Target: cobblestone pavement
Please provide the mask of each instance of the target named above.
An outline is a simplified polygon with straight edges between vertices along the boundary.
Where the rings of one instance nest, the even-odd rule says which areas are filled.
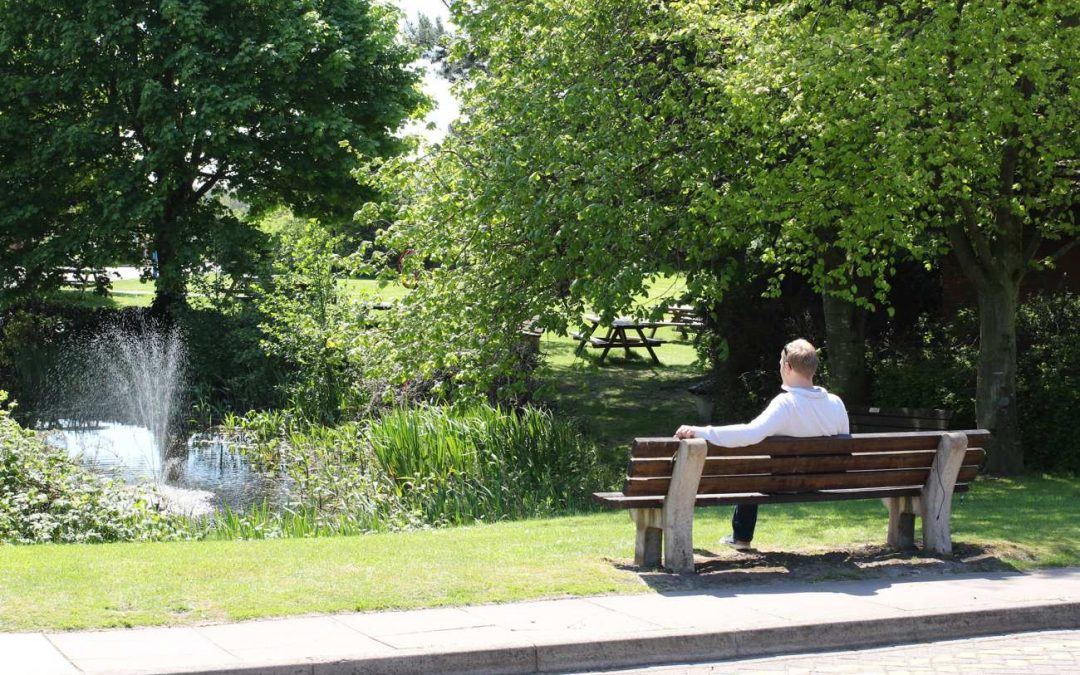
[[[1018,673],[1037,675],[1080,675],[1080,630],[1031,633],[863,650],[834,652],[688,665],[666,666],[631,670],[607,671],[605,675],[707,675],[725,673],[783,673],[787,675],[819,673],[849,673],[890,675],[936,673]]]

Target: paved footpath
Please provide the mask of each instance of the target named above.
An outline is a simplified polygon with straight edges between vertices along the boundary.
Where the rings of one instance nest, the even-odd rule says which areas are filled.
[[[967,638],[1033,631],[1080,629],[1080,568],[1063,568],[1028,574],[1006,573],[948,576],[916,576],[836,582],[729,585],[696,591],[596,597],[399,612],[338,614],[204,626],[48,633],[0,634],[0,673],[66,675],[78,673],[167,673],[328,675],[334,673],[503,673],[574,672],[676,663],[696,663]]]
[[[1075,675],[1080,672],[1080,631],[1052,631],[929,643],[897,647],[718,662],[703,664],[687,664],[614,671],[604,671],[604,675],[718,675],[722,673],[771,673],[789,675],[838,674],[880,675],[983,672],[1000,673],[1023,673],[1027,675]]]

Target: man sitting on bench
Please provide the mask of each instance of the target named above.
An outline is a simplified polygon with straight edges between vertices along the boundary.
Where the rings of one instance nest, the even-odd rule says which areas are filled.
[[[783,392],[776,396],[762,413],[749,423],[723,426],[680,426],[676,433],[677,438],[701,438],[715,445],[725,447],[741,447],[755,444],[770,436],[814,437],[849,434],[849,424],[846,409],[840,398],[813,384],[813,378],[818,365],[818,358],[814,346],[805,339],[796,339],[782,349],[779,365]],[[750,550],[759,508],[756,504],[741,504],[736,506],[732,521],[733,533],[721,541],[740,551]]]

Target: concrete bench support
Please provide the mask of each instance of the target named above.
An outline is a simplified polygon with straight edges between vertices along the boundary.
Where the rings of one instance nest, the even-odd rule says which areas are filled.
[[[890,497],[881,499],[889,512],[889,519],[887,537],[887,546],[900,551],[910,550],[915,547],[914,530],[915,515],[920,512],[919,497]]]
[[[661,564],[661,558],[663,538],[663,526],[662,509],[656,508],[629,509],[630,516],[636,527],[635,558],[635,565],[646,568],[658,568]]]
[[[693,521],[696,496],[707,453],[707,443],[701,439],[683,439],[680,443],[675,459],[671,480],[662,511],[663,531],[664,566],[675,573],[692,573],[694,569],[693,540]]]
[[[949,555],[952,551],[950,522],[953,491],[964,459],[968,444],[967,436],[963,433],[945,433],[941,438],[929,476],[922,490],[920,501],[923,530],[924,548],[926,552],[942,555]]]

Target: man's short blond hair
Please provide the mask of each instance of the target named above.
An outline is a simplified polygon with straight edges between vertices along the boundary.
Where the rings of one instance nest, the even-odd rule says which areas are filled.
[[[810,342],[804,339],[796,339],[783,347],[782,356],[783,362],[788,364],[794,371],[808,378],[812,378],[816,372],[819,362],[816,349]]]

